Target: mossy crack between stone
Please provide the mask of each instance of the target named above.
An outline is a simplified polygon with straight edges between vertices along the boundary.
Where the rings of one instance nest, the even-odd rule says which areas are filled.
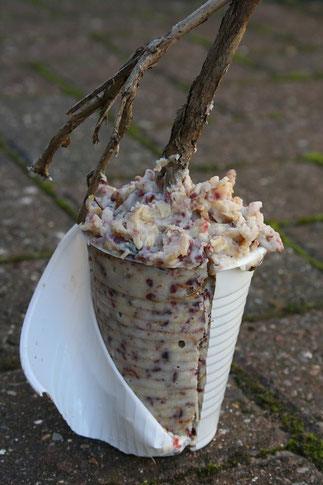
[[[29,171],[25,163],[19,154],[6,142],[4,138],[0,136],[0,148],[7,156],[11,160],[32,180],[35,184],[53,200],[58,207],[60,207],[74,222],[77,218],[77,212],[65,198],[59,196],[56,192],[53,184],[49,182],[44,181],[39,177]]]
[[[303,304],[299,305],[295,304],[290,304],[278,310],[270,311],[260,314],[245,314],[242,321],[250,323],[259,321],[268,320],[274,318],[281,318],[290,315],[300,314],[301,315],[305,314],[313,310],[319,310],[323,309],[323,304],[311,303]]]
[[[304,423],[293,412],[288,410],[285,406],[272,392],[267,389],[253,376],[243,369],[235,362],[233,362],[231,370],[234,379],[238,385],[248,397],[261,407],[268,411],[271,415],[279,421],[282,429],[290,435],[290,437],[286,445],[278,450],[276,448],[266,452],[267,454],[285,450],[290,451],[309,460],[321,471],[323,470],[323,441],[316,437],[314,433],[308,432],[304,429]]]
[[[271,225],[275,231],[279,232],[281,238],[285,246],[291,248],[294,252],[300,256],[308,262],[314,267],[322,271],[323,271],[323,262],[313,257],[305,250],[298,244],[291,240],[291,238],[286,235],[282,228],[282,224],[278,222],[274,221],[267,221],[267,224]]]
[[[80,99],[84,97],[85,93],[54,71],[41,61],[27,63],[31,68],[48,81],[59,88],[63,93],[76,99]],[[133,122],[126,133],[151,151],[155,156],[160,157],[162,152],[156,143],[148,137],[145,134],[141,128]],[[110,112],[109,117],[113,123],[116,120]]]

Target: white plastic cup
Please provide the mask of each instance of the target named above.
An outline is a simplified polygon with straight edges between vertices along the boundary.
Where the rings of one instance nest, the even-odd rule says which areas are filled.
[[[239,266],[217,273],[215,291],[212,303],[211,322],[206,359],[206,380],[201,408],[201,419],[197,428],[196,444],[189,438],[175,436],[164,429],[128,385],[115,366],[101,336],[93,307],[88,256],[87,239],[76,224],[62,239],[47,266],[37,286],[26,314],[22,330],[20,345],[21,362],[25,374],[36,393],[49,395],[59,411],[73,431],[83,436],[104,441],[126,453],[144,457],[173,455],[181,452],[187,445],[196,450],[206,445],[215,434],[233,353],[252,273],[243,269],[246,265],[259,264],[259,259],[265,254],[265,250],[259,249],[239,262]]]
[[[160,268],[117,258],[89,244],[89,257],[92,276],[92,295],[98,324],[107,349],[116,366],[128,384],[161,425],[176,435],[190,437],[190,448],[195,451],[208,444],[215,435],[245,304],[253,272],[242,270],[238,267],[218,272],[215,277],[207,275],[207,268],[178,269]],[[193,313],[193,323],[183,324],[194,311],[199,311],[196,318]],[[209,312],[202,327],[200,321],[205,312]],[[193,428],[184,428],[187,421],[193,424]],[[198,363],[201,375],[195,376]],[[199,363],[199,359],[205,361],[205,367]],[[192,417],[195,412],[198,417],[195,421]],[[187,343],[189,350],[182,349]],[[192,280],[196,284],[192,291]],[[204,344],[198,345],[204,338]],[[193,387],[188,390],[188,383]],[[209,295],[212,300],[206,301]]]

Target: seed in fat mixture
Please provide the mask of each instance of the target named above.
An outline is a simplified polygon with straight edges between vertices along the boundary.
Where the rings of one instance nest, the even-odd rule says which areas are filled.
[[[171,284],[170,291],[172,293],[176,293],[177,292],[177,288],[175,284],[173,284],[172,286]]]

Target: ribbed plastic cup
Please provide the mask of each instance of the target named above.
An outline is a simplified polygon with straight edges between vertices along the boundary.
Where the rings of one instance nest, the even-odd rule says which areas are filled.
[[[170,269],[147,265],[115,257],[89,244],[88,248],[91,273],[92,296],[98,324],[107,349],[117,368],[131,388],[160,424],[175,435],[191,438],[191,450],[197,450],[207,445],[213,438],[216,432],[223,400],[244,308],[253,272],[239,269],[248,262],[246,257],[240,261],[240,265],[217,273],[215,277],[209,276],[206,268],[187,269],[183,268]]]
[[[240,327],[251,280],[253,275],[253,271],[245,271],[237,268],[216,272],[216,286],[212,304],[211,320],[206,361],[206,381],[197,432],[197,443],[190,449],[195,450],[203,448],[212,440],[216,433],[222,404],[226,388],[236,343]]]

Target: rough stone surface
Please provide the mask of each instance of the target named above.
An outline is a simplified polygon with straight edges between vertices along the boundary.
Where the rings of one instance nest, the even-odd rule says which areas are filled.
[[[323,237],[323,222],[317,222],[312,224],[305,224],[298,226],[285,228],[285,233],[308,252],[311,256],[323,262],[323,247],[322,243]]]
[[[105,443],[81,437],[72,432],[53,405],[48,399],[37,396],[26,382],[21,371],[0,374],[2,394],[1,405],[2,423],[1,446],[6,452],[0,458],[3,468],[7,470],[5,485],[23,481],[28,484],[47,481],[70,483],[81,485],[89,483],[124,484],[136,484],[151,480],[162,479],[170,480],[176,474],[188,472],[192,466],[197,468],[204,467],[209,463],[225,464],[231,460],[242,462],[248,457],[256,457],[261,447],[269,448],[286,444],[287,437],[277,426],[266,419],[260,409],[246,398],[232,381],[228,387],[221,415],[218,434],[208,447],[196,453],[186,451],[179,456],[155,459],[127,456]]]
[[[17,358],[19,351],[19,341],[23,320],[34,289],[46,264],[45,260],[37,261],[23,261],[19,263],[11,264],[4,264],[0,266],[1,284],[0,293],[1,297],[0,310],[1,314],[0,337],[0,368],[5,369],[11,365],[17,365],[9,359],[12,357]]]
[[[2,215],[2,234],[0,250],[1,252],[0,257],[7,258],[23,254],[32,254],[53,251],[64,234],[73,224],[72,219],[62,211],[58,211],[57,207],[41,189],[36,186],[32,180],[22,173],[21,169],[17,167],[7,158],[0,152],[0,187],[1,193],[6,196],[0,199],[0,208]]]
[[[245,311],[247,314],[260,315],[270,312],[277,311],[295,306],[300,306],[322,303],[323,279],[322,272],[313,267],[308,263],[298,256],[289,248],[285,248],[284,252],[280,254],[268,254],[261,266],[257,268],[252,279]]]
[[[314,424],[318,423],[318,433],[320,427],[319,423],[323,423],[322,397],[318,390],[322,388],[322,365],[323,359],[322,350],[323,346],[322,327],[323,311],[313,311],[303,315],[294,315],[252,323],[247,322],[243,323],[236,351],[236,358],[248,368],[263,376],[273,388],[277,390]]]
[[[19,367],[18,347],[21,324],[33,289],[47,261],[43,259],[2,264],[0,344],[1,386],[0,462],[2,473],[1,484],[114,484],[173,483],[237,485],[262,484],[320,485],[323,479],[310,461],[286,452],[261,459],[261,449],[284,446],[290,437],[280,429],[282,424],[256,405],[252,394],[247,396],[230,380],[224,403],[217,436],[207,447],[196,453],[185,451],[181,456],[155,460],[125,455],[105,443],[80,437],[71,431],[50,401],[36,396],[19,370],[10,370]],[[293,221],[322,212],[322,165],[302,161],[307,154],[318,151],[317,162],[323,152],[322,123],[322,55],[323,51],[322,2],[263,1],[256,10],[233,64],[216,94],[215,106],[191,164],[193,179],[198,182],[216,174],[223,176],[226,169],[233,167],[239,172],[236,193],[248,201],[263,200],[265,218]],[[9,144],[15,155],[28,165],[37,158],[55,132],[66,119],[65,112],[80,96],[112,75],[138,45],[168,31],[169,27],[202,4],[200,0],[180,0],[173,2],[114,0],[70,1],[39,0],[35,1],[3,0],[0,45],[2,63],[0,121],[0,134]],[[293,406],[300,419],[318,433],[323,429],[320,407],[323,398],[318,385],[322,358],[319,353],[321,310],[308,311],[311,305],[321,309],[323,277],[320,271],[287,247],[282,255],[269,255],[254,275],[238,345],[237,360],[251,376],[255,376],[288,407]],[[168,139],[174,115],[183,102],[189,85],[198,71],[221,20],[221,11],[167,53],[159,66],[146,73],[139,89],[134,112],[137,139],[129,135],[123,140],[118,159],[111,161],[108,171],[109,182],[119,186],[154,164],[157,148],[162,149]],[[2,155],[0,166],[2,227],[1,258],[53,250],[62,234],[72,223],[61,209],[20,171],[12,158]],[[112,126],[103,127],[100,144],[92,147],[91,136],[95,121],[94,117],[73,133],[71,147],[58,151],[52,169],[55,192],[77,210],[84,196],[86,176],[101,154]],[[321,260],[321,223],[284,226],[285,233],[312,256]]]
[[[322,170],[320,167],[307,163],[282,163],[280,164],[272,162],[264,166],[247,166],[237,167],[237,182],[235,188],[235,195],[241,196],[246,203],[258,200],[263,201],[263,213],[267,219],[283,220],[285,219],[294,220],[312,213],[320,213],[323,209],[323,193],[322,184],[320,183]],[[193,180],[200,181],[206,178],[205,173],[193,173]],[[217,173],[222,176],[226,173],[222,170]],[[317,198],[313,198],[313,193],[317,194]],[[294,195],[297,194],[297,203]],[[230,168],[235,168],[233,163]],[[208,177],[214,174],[208,173]]]
[[[233,470],[227,471],[216,476],[206,483],[211,483],[215,485],[247,485],[255,483],[261,485],[274,485],[278,484],[287,485],[293,484],[296,485],[318,485],[322,483],[323,475],[317,471],[313,465],[309,465],[307,461],[303,459],[286,452],[282,452],[273,457],[271,456],[266,459],[254,461],[250,465],[239,467]]]

